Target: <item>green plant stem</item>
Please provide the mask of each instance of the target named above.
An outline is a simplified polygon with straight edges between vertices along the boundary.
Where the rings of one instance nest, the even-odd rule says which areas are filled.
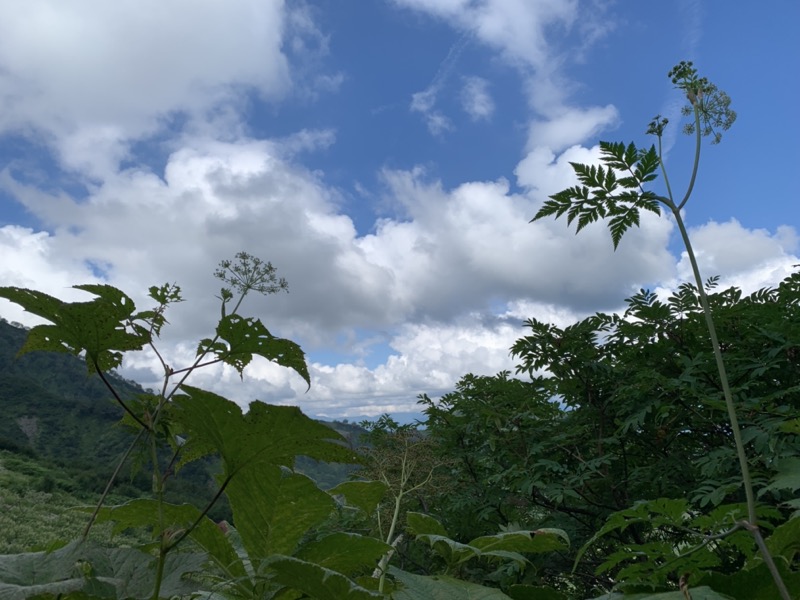
[[[404,495],[404,489],[408,478],[406,470],[406,466],[408,453],[407,440],[401,467],[400,487],[398,492],[395,496],[395,503],[392,520],[390,526],[385,542],[392,546],[392,541],[400,513],[402,499]],[[394,550],[389,550],[381,560],[379,566],[381,572],[378,587],[378,591],[382,593],[385,587],[386,568]]]
[[[762,556],[784,600],[791,600],[785,585],[759,530],[755,499],[747,456],[723,358],[714,322],[697,261],[689,235],[681,215],[681,210],[689,200],[694,187],[699,166],[701,147],[701,127],[698,103],[693,101],[695,124],[695,133],[696,145],[692,173],[686,193],[680,203],[676,205],[672,198],[672,192],[669,185],[661,151],[661,138],[659,134],[659,163],[666,182],[669,198],[660,198],[661,202],[669,207],[678,226],[691,265],[710,338],[730,424],[732,431],[742,478],[748,512],[746,528],[754,538]]]
[[[689,200],[694,187],[699,167],[699,162],[701,150],[701,130],[700,115],[697,103],[693,103],[694,110],[695,128],[695,139],[696,141],[694,161],[692,173],[688,187],[683,199],[677,206],[677,211],[681,210]],[[659,158],[662,168],[662,172],[665,172],[661,158],[661,154],[659,152]],[[672,198],[671,191],[670,198]]]
[[[185,538],[189,536],[196,527],[201,523],[203,519],[222,495],[233,476],[234,475],[229,475],[222,484],[212,499],[208,503],[194,522],[179,535],[175,540],[170,542],[166,550],[170,550],[182,542]]]
[[[742,477],[748,510],[748,521],[755,527],[757,523],[756,506],[747,458],[724,362],[715,326],[694,251],[684,223],[680,213],[680,209],[672,204],[672,212],[680,231],[690,262],[695,279],[699,296],[711,342],[718,372],[725,400],[729,420],[732,430]]]
[[[102,371],[99,367],[96,359],[92,358],[93,365],[101,380],[110,391],[117,402],[143,429],[148,429],[148,427],[127,405],[121,398],[117,392],[104,375]]]
[[[86,540],[95,521],[108,495],[113,484],[134,448],[136,447],[140,439],[147,431],[142,428],[119,460],[115,469],[108,481],[94,510],[82,534],[82,540]]]
[[[766,545],[759,528],[749,523],[742,524],[753,536],[765,562],[770,572],[783,600],[792,600],[788,590]]]
[[[159,553],[153,595],[151,600],[159,600],[160,589],[163,579],[166,557],[168,550],[165,546],[163,540]]]
[[[166,560],[166,556],[170,548],[167,542],[163,503],[164,479],[160,470],[158,459],[158,442],[154,434],[150,441],[150,446],[153,476],[154,490],[156,497],[158,516],[158,527],[159,551],[157,567],[156,578],[154,585],[153,600],[158,600],[160,592],[160,588],[163,577],[164,565]]]

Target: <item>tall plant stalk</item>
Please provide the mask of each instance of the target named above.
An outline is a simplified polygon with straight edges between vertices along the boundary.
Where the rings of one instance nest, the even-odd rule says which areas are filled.
[[[576,220],[578,230],[602,218],[607,218],[615,250],[626,230],[638,224],[641,209],[660,214],[662,208],[668,209],[675,220],[690,262],[712,347],[738,460],[747,507],[748,518],[739,525],[751,533],[783,599],[792,600],[765,543],[758,524],[756,501],[745,447],[711,310],[694,250],[681,211],[692,196],[699,168],[703,136],[711,136],[714,144],[721,140],[721,131],[729,129],[737,117],[730,107],[730,98],[704,77],[699,77],[691,62],[682,61],[668,73],[674,85],[684,92],[689,103],[683,110],[684,115],[694,117],[684,128],[684,132],[695,136],[695,150],[691,176],[685,193],[679,203],[675,200],[663,158],[662,137],[669,120],[658,115],[651,121],[647,133],[657,136],[657,148],[637,149],[634,144],[600,142],[602,167],[571,163],[581,185],[572,187],[551,196],[538,211],[533,221],[552,215],[558,218],[566,213],[569,224]],[[665,181],[666,197],[645,189],[645,184],[655,179],[659,169]]]

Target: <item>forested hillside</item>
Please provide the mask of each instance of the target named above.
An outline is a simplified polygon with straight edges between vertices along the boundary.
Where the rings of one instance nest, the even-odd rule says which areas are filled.
[[[28,483],[35,489],[43,486],[51,490],[53,486],[87,500],[95,500],[107,482],[116,462],[133,440],[132,431],[120,425],[123,412],[97,375],[88,374],[85,360],[68,354],[49,352],[32,352],[17,356],[29,331],[23,327],[0,318],[0,403],[4,416],[0,423],[0,449],[25,456],[34,461],[9,463],[15,465],[39,464],[38,468],[25,467],[23,474],[37,473]],[[174,501],[205,502],[211,497],[212,477],[218,470],[218,462],[210,460],[200,464],[187,465],[171,483],[167,496]],[[328,464],[298,456],[297,468],[316,480],[324,487],[331,487],[345,480],[353,470],[352,466]],[[150,490],[151,482],[147,476],[134,467],[146,457],[134,455],[115,484],[115,491],[127,497],[136,497]],[[145,391],[137,384],[110,373],[116,389],[123,398],[132,398]],[[354,424],[330,423],[331,427],[356,444],[363,430]],[[211,514],[219,519],[231,516],[223,500]]]

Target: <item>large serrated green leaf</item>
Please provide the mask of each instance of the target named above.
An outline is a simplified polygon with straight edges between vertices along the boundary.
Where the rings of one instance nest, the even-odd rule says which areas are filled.
[[[771,483],[763,489],[763,492],[774,490],[787,490],[794,491],[800,489],[800,457],[786,457],[777,461],[776,465],[777,473],[773,478]]]
[[[156,557],[131,548],[104,548],[88,543],[74,542],[50,553],[40,552],[0,556],[0,600],[21,600],[35,596],[88,597],[145,599],[152,597],[156,568]],[[172,553],[167,556],[161,587],[161,597],[181,596],[189,594],[198,587],[184,576],[202,569],[205,559],[204,555],[185,553]]]
[[[193,525],[201,515],[197,507],[187,504],[177,505],[166,503],[159,504],[156,500],[142,498],[132,500],[124,504],[111,507],[103,507],[98,514],[96,522],[114,521],[114,533],[119,533],[129,528],[144,527],[157,531],[160,525],[177,533]],[[212,559],[232,577],[245,577],[247,574],[240,559],[220,528],[209,517],[202,517],[190,535],[191,539],[207,552]]]
[[[445,576],[424,576],[412,574],[393,567],[389,569],[389,574],[402,584],[402,588],[395,591],[390,597],[394,600],[510,600],[508,596],[498,589],[490,588]]]
[[[125,326],[136,309],[132,300],[120,290],[108,285],[80,285],[74,287],[98,296],[90,302],[67,303],[41,292],[15,287],[0,287],[0,296],[18,304],[28,311],[50,321],[53,325],[39,325],[32,328],[24,345],[20,350],[20,354],[36,350],[72,353],[76,355],[86,352],[88,371],[93,372],[97,368],[105,372],[120,365],[123,351],[140,350],[150,339],[146,331],[129,332]]]
[[[541,553],[564,550],[568,548],[561,535],[554,533],[538,533],[522,531],[504,532],[489,536],[483,536],[470,541],[469,545],[477,548],[484,553],[498,551]]]
[[[268,360],[297,372],[310,387],[310,379],[304,353],[299,345],[291,341],[273,336],[259,319],[246,318],[234,313],[223,317],[219,322],[216,332],[219,339],[224,340],[224,344],[218,341],[214,343],[209,339],[201,340],[197,351],[198,355],[208,352],[212,353],[224,362],[234,367],[241,375],[246,365],[250,363],[254,355],[262,356]]]
[[[329,517],[335,509],[335,502],[328,494],[318,488],[314,482],[306,476],[290,472],[273,465],[259,465],[254,468],[241,469],[230,482],[226,490],[231,506],[236,527],[245,548],[251,560],[263,559],[275,554],[293,554],[300,540],[309,530]]]
[[[383,482],[377,481],[346,481],[327,491],[334,496],[340,495],[343,496],[346,504],[357,508],[367,514],[371,514],[383,498],[387,491],[387,487]]]
[[[301,455],[329,462],[353,462],[353,451],[341,444],[342,437],[330,428],[307,417],[296,407],[273,406],[254,401],[246,414],[234,403],[218,395],[189,386],[182,386],[185,395],[175,396],[173,418],[182,427],[187,439],[184,447],[189,456],[217,453],[222,458],[223,470],[220,479],[225,483],[237,530],[251,559],[264,558],[274,553],[291,554],[302,536],[334,510],[335,503],[332,497],[318,488],[310,478],[287,471],[292,467],[296,456]]]
[[[187,394],[174,397],[174,420],[182,426],[187,438],[184,450],[191,456],[218,453],[222,458],[226,476],[233,476],[240,468],[257,463],[293,467],[295,456],[304,455],[320,461],[349,463],[358,462],[353,451],[343,444],[344,438],[334,430],[309,418],[296,407],[268,405],[258,401],[251,403],[247,413],[243,414],[241,408],[231,401],[207,391],[184,385],[181,389]]]
[[[380,558],[392,549],[390,545],[376,538],[368,537],[342,532],[337,532],[316,540],[305,545],[296,553],[296,557],[345,574],[353,574],[367,567],[373,569]]]
[[[773,557],[783,557],[790,564],[800,556],[800,517],[794,517],[774,530],[766,540],[767,546]]]
[[[731,573],[708,573],[699,582],[721,593],[720,598],[731,598],[737,600],[771,600],[778,599],[780,595],[767,566],[763,562],[753,569],[735,571]],[[800,598],[800,573],[796,571],[790,571],[781,560],[776,560],[776,566],[792,598]]]
[[[480,550],[467,544],[460,543],[446,536],[427,534],[416,535],[417,540],[428,543],[434,551],[442,557],[449,566],[453,566],[467,561],[481,555]]]
[[[274,574],[274,581],[289,588],[303,592],[307,597],[317,600],[373,600],[385,598],[384,594],[370,591],[360,586],[340,573],[310,562],[287,556],[280,556],[270,560],[268,567]]]
[[[415,535],[435,535],[445,537],[449,537],[449,535],[444,527],[438,520],[431,516],[423,513],[413,512],[408,512],[407,517],[407,528]]]

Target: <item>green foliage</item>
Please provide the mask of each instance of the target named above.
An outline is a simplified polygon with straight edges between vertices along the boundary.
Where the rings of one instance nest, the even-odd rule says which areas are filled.
[[[507,371],[492,377],[464,376],[454,392],[436,401],[422,395],[426,428],[399,425],[386,415],[367,426],[358,457],[340,434],[293,409],[253,402],[245,413],[226,398],[186,384],[193,371],[211,364],[231,365],[240,375],[256,355],[295,371],[310,385],[305,356],[296,343],[275,337],[259,319],[240,315],[243,300],[250,293],[274,294],[289,289],[272,265],[244,252],[219,264],[221,318],[212,336],[200,340],[193,363],[175,369],[156,348],[167,308],[183,300],[177,284],[149,288],[156,307],[138,313],[126,294],[106,285],[75,286],[96,296],[89,302],[67,303],[37,291],[3,287],[0,295],[51,322],[31,329],[20,353],[43,350],[81,355],[125,414],[123,425],[133,435],[82,536],[87,539],[93,524],[113,525],[112,534],[145,529],[149,538],[137,548],[105,548],[78,541],[46,553],[0,556],[0,597],[135,598],[188,595],[234,599],[511,599],[584,597],[695,600],[789,598],[800,593],[800,501],[800,363],[800,273],[744,298],[738,289],[718,290],[715,277],[703,283],[681,212],[695,185],[703,135],[717,143],[736,118],[727,95],[682,61],[668,75],[686,96],[697,148],[690,182],[682,199],[674,197],[663,160],[662,137],[669,121],[657,115],[647,129],[658,141],[650,148],[601,141],[599,165],[571,164],[579,183],[550,197],[532,219],[565,216],[578,230],[606,219],[615,249],[629,228],[640,225],[642,211],[671,213],[683,238],[695,278],[663,301],[645,289],[629,298],[623,314],[597,314],[564,328],[530,319],[512,351],[529,382],[512,379]],[[123,353],[147,347],[154,351],[166,374],[160,392],[131,392],[108,371],[121,364]],[[151,496],[109,506],[109,490],[131,455],[151,471]],[[343,482],[326,492],[297,469],[299,456],[306,461],[361,462],[360,481]],[[179,475],[205,464],[217,466],[210,499],[197,505],[168,502]],[[0,441],[8,447],[33,449],[46,427],[22,411],[0,431]],[[10,487],[34,484],[55,494],[65,479],[35,465],[26,473],[0,474]],[[216,523],[209,515],[224,497],[234,523]],[[660,170],[666,194],[649,190]],[[0,392],[19,383],[0,374]],[[49,403],[52,386],[34,392]]]
[[[53,551],[0,556],[0,597],[9,600],[20,600],[34,596],[48,598],[95,598],[100,599],[125,598],[146,599],[152,595],[151,579],[156,569],[157,558],[133,548],[105,548],[89,543],[74,542]],[[189,594],[198,587],[184,576],[202,569],[203,555],[187,553],[176,553],[170,557],[165,567],[167,575],[163,580],[161,589],[165,597]]]
[[[443,558],[447,567],[447,573],[454,573],[465,563],[474,559],[486,558],[492,561],[512,561],[520,568],[524,568],[527,561],[523,553],[533,554],[546,553],[563,550],[568,546],[568,538],[563,531],[550,529],[545,531],[507,531],[492,535],[478,537],[465,544],[450,539],[444,527],[435,519],[428,515],[417,513],[408,513],[407,518],[409,531],[415,535],[417,540],[428,543],[438,555]]]
[[[423,576],[405,572],[393,568],[389,571],[393,577],[402,584],[401,588],[391,596],[395,600],[505,600],[510,597],[499,590],[486,587],[447,576]]]
[[[577,219],[577,232],[581,231],[584,227],[600,219],[609,219],[608,224],[615,250],[626,231],[632,226],[639,226],[641,209],[660,214],[659,201],[655,193],[643,190],[642,185],[656,178],[659,161],[654,145],[646,150],[637,149],[632,142],[627,147],[620,143],[600,142],[601,159],[605,167],[570,162],[581,185],[571,187],[551,196],[538,211],[533,221],[549,216],[559,217],[566,213],[568,225]]]
[[[41,292],[13,287],[0,287],[0,296],[18,304],[27,311],[50,321],[53,325],[38,325],[29,331],[27,341],[19,353],[24,353],[39,350],[77,354],[84,352],[87,358],[86,364],[90,371],[108,371],[120,365],[122,358],[122,352],[141,349],[150,340],[146,332],[140,331],[133,332],[126,329],[125,323],[134,317],[135,305],[129,297],[115,288],[105,285],[74,285],[73,287],[93,294],[98,297],[88,302],[67,303]]]
[[[205,338],[198,344],[197,356],[213,355],[219,360],[234,367],[241,375],[244,369],[251,361],[254,354],[295,370],[310,385],[310,378],[305,361],[304,354],[298,345],[288,340],[273,337],[259,319],[245,318],[235,314],[223,316],[217,328],[217,336],[213,339]]]
[[[672,586],[686,569],[692,573],[733,572],[753,558],[757,547],[747,530],[740,528],[725,539],[709,543],[677,562],[672,559],[749,517],[742,503],[733,514],[727,506],[745,501],[722,393],[696,287],[686,284],[665,300],[643,290],[630,298],[622,315],[596,314],[564,329],[534,320],[526,322],[530,334],[518,339],[512,350],[519,361],[519,372],[532,378],[527,382],[511,378],[507,372],[493,377],[465,376],[451,393],[436,401],[422,396],[432,447],[451,460],[450,474],[456,479],[447,494],[430,498],[428,506],[460,540],[493,534],[507,522],[531,523],[531,528],[556,527],[568,532],[573,549],[533,559],[540,577],[563,589],[584,590],[587,595],[625,578],[633,584]],[[763,505],[758,515],[765,524],[779,524],[796,505],[796,461],[800,453],[800,435],[784,426],[800,417],[800,272],[787,277],[778,287],[744,296],[736,289],[708,289],[720,335],[725,340],[724,351],[748,449],[756,492]],[[780,544],[775,556],[785,555],[794,570],[800,567],[797,556]],[[582,546],[584,551],[568,586],[564,580]]]

